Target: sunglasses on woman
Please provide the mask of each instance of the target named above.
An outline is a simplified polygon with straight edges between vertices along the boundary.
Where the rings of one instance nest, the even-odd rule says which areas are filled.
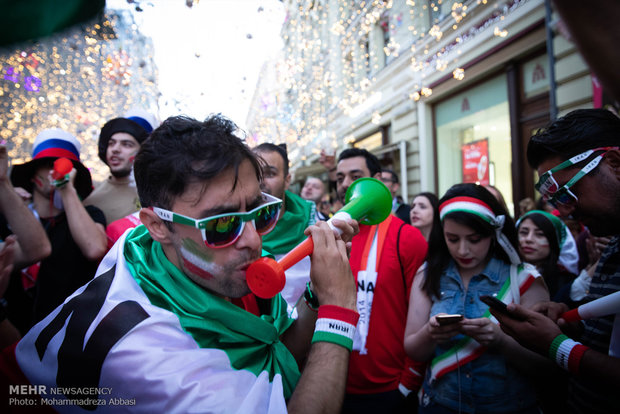
[[[190,226],[200,229],[203,240],[208,247],[213,248],[221,248],[226,247],[234,243],[238,240],[242,233],[246,222],[252,221],[257,233],[262,236],[273,230],[278,219],[282,201],[279,199],[266,193],[261,193],[266,200],[265,203],[247,212],[224,213],[200,219],[196,219],[157,207],[152,207],[152,209],[162,220]]]

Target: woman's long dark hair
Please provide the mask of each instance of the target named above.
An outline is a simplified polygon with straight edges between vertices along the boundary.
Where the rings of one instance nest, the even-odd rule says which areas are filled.
[[[433,227],[429,240],[429,246],[427,256],[427,269],[425,281],[422,287],[429,296],[439,296],[440,277],[452,259],[445,241],[442,224],[437,215],[437,221],[441,225]],[[505,215],[505,221],[502,231],[513,246],[517,246],[517,235],[514,222],[507,211],[489,191],[482,186],[471,183],[453,185],[439,201],[440,205],[453,198],[463,196],[475,198],[487,204],[496,216]],[[449,218],[460,224],[471,228],[483,237],[493,237],[494,243],[490,246],[489,258],[496,257],[510,264],[510,259],[495,239],[495,230],[491,225],[476,215],[464,212],[456,211],[446,215],[443,219]]]

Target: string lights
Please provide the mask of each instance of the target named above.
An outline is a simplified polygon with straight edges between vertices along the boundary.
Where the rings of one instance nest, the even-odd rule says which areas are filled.
[[[107,176],[108,169],[97,157],[97,142],[101,126],[109,119],[123,115],[129,108],[138,107],[155,113],[159,94],[156,84],[157,70],[153,62],[153,49],[151,41],[140,33],[130,12],[106,11],[105,15],[85,24],[79,25],[45,38],[0,48],[0,139],[6,143],[12,163],[17,164],[30,160],[31,154],[31,145],[39,131],[48,128],[61,128],[75,135],[82,143],[81,160],[91,171],[94,180],[101,181]]]
[[[253,143],[269,142],[286,143],[293,167],[317,152],[319,138],[330,141],[328,147],[335,149],[352,142],[352,135],[338,136],[331,128],[341,116],[352,117],[351,128],[355,128],[355,117],[363,112],[363,122],[382,123],[381,117],[375,108],[368,108],[367,112],[358,110],[375,92],[376,74],[405,51],[411,51],[409,68],[415,75],[417,91],[407,91],[409,99],[417,101],[433,94],[425,80],[431,74],[450,70],[455,80],[465,79],[465,71],[458,63],[462,45],[501,20],[526,0],[510,0],[501,5],[487,0],[464,2],[445,0],[408,0],[401,2],[378,0],[358,1],[305,0],[289,2],[288,16],[282,31],[285,44],[284,54],[278,66],[277,79],[283,80],[268,92],[276,95],[271,108],[250,108],[258,114],[253,117],[255,124],[250,126]],[[493,3],[490,16],[485,20],[464,30],[459,29],[469,18],[476,6],[487,7],[487,3]],[[495,36],[506,36],[506,31],[501,31]]]

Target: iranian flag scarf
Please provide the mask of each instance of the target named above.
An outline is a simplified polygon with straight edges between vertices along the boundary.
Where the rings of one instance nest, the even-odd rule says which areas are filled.
[[[184,330],[191,336],[201,348],[217,348],[226,352],[234,368],[248,370],[257,375],[264,371],[269,373],[270,381],[277,374],[281,374],[285,398],[290,397],[300,375],[295,359],[278,337],[293,323],[288,317],[286,311],[286,303],[278,294],[272,301],[271,314],[258,317],[200,287],[166,259],[160,243],[153,241],[145,227],[139,226],[127,237],[124,247],[124,256],[128,267],[133,277],[152,303],[175,314]]]
[[[430,368],[430,382],[432,383],[446,374],[467,363],[477,358],[485,352],[486,348],[470,337],[465,337],[444,353],[436,357],[431,361]],[[533,266],[526,263],[516,265],[511,265],[511,275],[504,283],[497,294],[497,298],[505,303],[519,303],[521,295],[525,293],[540,274]],[[490,313],[488,309],[482,316],[490,319],[495,323],[499,323]]]

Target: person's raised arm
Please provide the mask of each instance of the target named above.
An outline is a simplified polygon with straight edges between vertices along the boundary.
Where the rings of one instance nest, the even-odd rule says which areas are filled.
[[[336,181],[336,173],[337,171],[335,154],[328,154],[325,150],[321,150],[319,159],[319,163],[327,170],[330,183]]]
[[[0,298],[2,298],[8,286],[10,275],[13,269],[15,249],[16,245],[15,236],[11,235],[0,246]],[[10,345],[19,340],[21,336],[19,332],[12,323],[8,319],[4,307],[0,304],[0,349]]]
[[[299,299],[296,306],[298,317],[291,327],[282,335],[281,339],[296,359],[301,368],[306,359],[310,349],[311,341],[314,330],[318,309],[312,309],[306,302],[303,294]],[[350,219],[346,221],[337,219],[332,221],[332,224],[342,232],[341,238],[347,243],[351,240],[353,236],[359,232],[359,226],[356,221]],[[318,263],[311,268],[319,271],[326,263]],[[310,228],[305,231],[306,235],[310,235]],[[310,288],[313,295],[315,295],[311,282]]]
[[[71,172],[69,181],[57,189],[60,193],[67,218],[71,234],[82,253],[86,258],[92,261],[98,261],[104,256],[107,250],[107,238],[104,226],[94,221],[83,205],[73,184],[76,173],[75,167]]]
[[[14,247],[14,260],[13,265],[15,269],[20,269],[43,259],[51,254],[51,245],[43,228],[38,220],[28,208],[13,187],[7,175],[8,167],[8,153],[5,146],[0,146],[0,211],[6,219],[11,229],[12,233],[17,236],[17,242]]]
[[[313,239],[314,249],[311,258],[311,279],[314,292],[317,296],[320,304],[316,325],[312,339],[312,345],[300,379],[295,390],[288,403],[289,413],[339,413],[344,397],[348,365],[353,336],[359,315],[356,310],[356,287],[348,260],[346,244],[340,237],[335,237],[333,232],[326,222],[319,222],[309,228]]]

